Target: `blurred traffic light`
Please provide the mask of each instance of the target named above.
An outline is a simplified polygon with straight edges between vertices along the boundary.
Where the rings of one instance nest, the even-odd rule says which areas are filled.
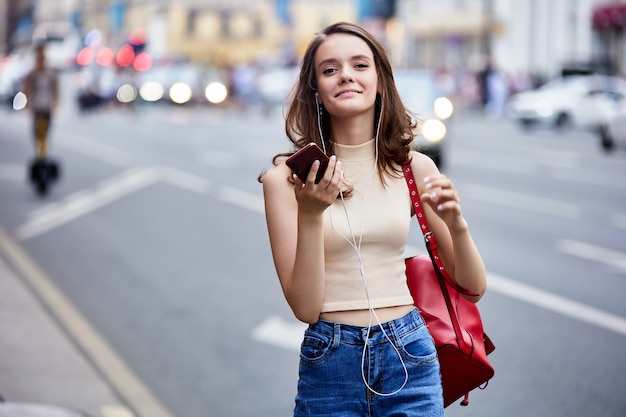
[[[116,57],[116,61],[118,66],[123,67],[127,67],[133,64],[135,57],[135,53],[133,47],[129,44],[124,44],[118,51]]]
[[[146,44],[146,35],[143,29],[139,28],[132,31],[128,38],[128,43],[133,49],[135,55],[139,55],[140,53],[144,52]]]

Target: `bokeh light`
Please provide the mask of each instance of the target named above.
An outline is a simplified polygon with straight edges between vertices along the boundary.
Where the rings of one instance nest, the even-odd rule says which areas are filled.
[[[446,133],[446,127],[444,123],[440,120],[436,119],[429,119],[422,123],[421,128],[421,132],[423,137],[430,142],[436,142],[441,141],[445,137]]]
[[[85,35],[84,42],[84,44],[89,47],[97,47],[101,45],[103,38],[102,33],[98,30],[95,29],[90,31]]]
[[[26,107],[27,103],[27,98],[25,94],[21,91],[19,91],[15,96],[13,100],[13,109],[18,111],[23,109]]]
[[[223,102],[227,97],[228,93],[227,89],[225,85],[219,82],[212,82],[206,87],[205,91],[205,95],[208,101],[212,103],[217,104]]]
[[[109,48],[102,48],[98,53],[96,59],[96,63],[101,66],[106,66],[110,65],[113,61],[115,57],[113,51]]]
[[[117,92],[116,97],[119,102],[125,104],[130,103],[136,100],[137,96],[137,90],[134,85],[126,83],[120,86]]]
[[[136,46],[144,44],[147,36],[145,30],[142,28],[137,28],[132,31],[128,36],[128,40],[132,45],[136,45]]]
[[[116,59],[117,64],[121,67],[127,67],[133,64],[135,57],[135,53],[131,45],[125,44],[119,49],[117,54]]]
[[[142,85],[139,91],[139,95],[140,95],[142,99],[148,102],[155,102],[163,98],[164,94],[164,89],[162,85],[157,82],[151,82],[147,82]]]
[[[76,60],[77,64],[83,66],[89,65],[93,60],[95,55],[93,49],[89,47],[85,47],[81,49],[77,55]]]
[[[140,52],[142,53],[138,54],[133,63],[133,66],[136,71],[143,72],[148,70],[152,67],[153,61],[151,56],[146,52]]]
[[[446,97],[440,97],[435,100],[434,105],[434,112],[437,117],[442,120],[448,119],[452,115],[454,108],[451,100]]]
[[[170,87],[169,94],[170,97],[173,102],[179,104],[183,104],[187,102],[191,99],[192,95],[192,91],[189,85],[183,82],[176,82]]]

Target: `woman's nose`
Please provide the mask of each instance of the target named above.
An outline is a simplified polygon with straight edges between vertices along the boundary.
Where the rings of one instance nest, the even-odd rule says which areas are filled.
[[[348,69],[344,68],[342,71],[341,78],[341,83],[350,82],[354,80],[353,77],[351,69],[347,68]]]

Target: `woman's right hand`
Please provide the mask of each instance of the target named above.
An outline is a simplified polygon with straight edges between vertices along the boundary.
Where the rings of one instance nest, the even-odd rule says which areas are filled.
[[[320,162],[316,160],[313,164],[304,183],[294,174],[293,176],[295,181],[294,190],[300,213],[314,214],[318,214],[323,211],[335,201],[341,189],[343,178],[343,172],[341,168],[341,161],[337,161],[335,154],[329,158],[329,163],[323,176],[317,184],[315,182],[316,176],[320,166]]]

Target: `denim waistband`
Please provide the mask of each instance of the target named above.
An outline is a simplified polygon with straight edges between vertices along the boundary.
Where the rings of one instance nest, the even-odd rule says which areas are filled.
[[[415,308],[403,317],[379,324],[375,320],[371,327],[365,326],[358,326],[322,320],[309,325],[309,330],[332,337],[343,342],[363,344],[367,340],[371,343],[385,342],[388,337],[394,338],[400,337],[409,332],[426,324],[416,308]]]

